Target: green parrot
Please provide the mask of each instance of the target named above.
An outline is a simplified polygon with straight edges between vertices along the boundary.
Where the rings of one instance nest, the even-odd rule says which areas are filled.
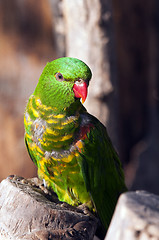
[[[113,147],[104,125],[96,118],[87,112],[82,103],[84,102],[87,96],[87,90],[92,74],[90,68],[82,61],[75,58],[63,57],[47,63],[41,75],[38,83],[34,92],[30,97],[27,104],[24,115],[25,137],[25,141],[30,157],[37,166],[39,178],[44,180],[47,187],[52,189],[57,195],[60,201],[66,202],[71,205],[76,206],[83,204],[89,208],[90,210],[98,215],[105,230],[107,230],[113,214],[119,195],[127,189],[124,182],[124,175],[119,158]]]

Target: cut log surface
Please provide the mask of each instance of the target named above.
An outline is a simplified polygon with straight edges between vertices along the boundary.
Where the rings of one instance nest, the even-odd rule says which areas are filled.
[[[93,239],[96,229],[98,221],[92,214],[81,209],[73,207],[65,203],[59,202],[56,196],[43,187],[39,183],[37,178],[27,180],[23,178],[14,176],[11,176],[4,180],[0,184],[0,240],[24,240],[35,240],[68,239],[79,239],[77,240]]]
[[[119,200],[111,223],[105,240],[114,240],[112,239],[119,240],[159,240],[159,196],[149,193],[145,191],[137,191],[135,192],[130,192],[122,194]]]

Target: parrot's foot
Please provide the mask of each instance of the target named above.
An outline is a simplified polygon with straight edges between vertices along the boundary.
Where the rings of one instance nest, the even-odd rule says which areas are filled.
[[[83,211],[84,214],[87,215],[94,217],[94,216],[87,205],[86,204],[82,204],[77,207],[77,208]]]
[[[63,207],[66,208],[64,207],[69,208],[67,207],[72,205],[67,204],[69,203],[63,202],[60,204],[62,208]]]
[[[78,213],[83,213],[87,215],[89,212],[90,214],[89,210],[87,210],[85,209],[85,211],[83,206],[83,208],[79,206],[85,205],[83,204],[78,206],[74,206],[69,204],[65,202],[61,202],[60,206],[64,208],[68,208],[68,207],[73,211],[80,212]],[[89,209],[88,208],[87,206],[85,206],[85,208]]]

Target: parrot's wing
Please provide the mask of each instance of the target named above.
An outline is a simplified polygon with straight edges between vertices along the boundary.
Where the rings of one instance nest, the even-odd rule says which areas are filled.
[[[87,189],[90,193],[98,214],[104,226],[105,226],[107,229],[113,214],[116,204],[118,198],[121,193],[127,190],[124,181],[124,176],[120,161],[116,152],[113,147],[108,135],[106,129],[103,124],[90,114],[86,113],[83,117],[84,125],[87,130],[87,132],[82,141],[84,143],[84,147],[81,153],[82,157],[81,166],[82,172]]]

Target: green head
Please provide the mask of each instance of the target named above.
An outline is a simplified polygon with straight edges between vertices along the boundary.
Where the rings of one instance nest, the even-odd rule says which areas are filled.
[[[48,106],[56,107],[61,110],[70,106],[73,102],[78,101],[81,97],[83,102],[87,95],[87,88],[92,75],[89,67],[85,63],[78,59],[74,58],[67,57],[63,57],[55,60],[51,62],[47,63],[40,77],[39,81],[35,90],[34,95],[39,97],[42,103]]]

